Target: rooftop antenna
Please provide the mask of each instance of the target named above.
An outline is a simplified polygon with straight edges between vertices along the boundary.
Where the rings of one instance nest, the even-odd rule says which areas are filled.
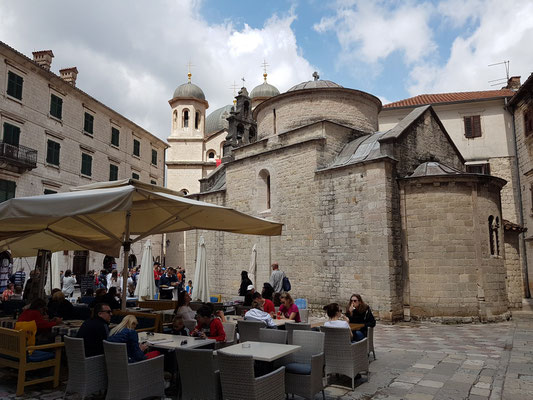
[[[487,66],[491,67],[492,66],[505,65],[506,74],[506,78],[501,78],[493,80],[488,81],[491,87],[492,86],[497,86],[508,83],[510,76],[509,71],[509,67],[510,61],[508,60],[497,63],[490,64]]]

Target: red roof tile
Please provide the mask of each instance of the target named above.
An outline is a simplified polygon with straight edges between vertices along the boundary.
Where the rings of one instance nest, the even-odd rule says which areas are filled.
[[[467,92],[446,93],[434,94],[424,94],[384,105],[383,108],[394,108],[416,106],[432,104],[447,103],[494,99],[506,97],[512,97],[515,93],[515,91],[508,89],[502,89],[498,90],[479,91]]]

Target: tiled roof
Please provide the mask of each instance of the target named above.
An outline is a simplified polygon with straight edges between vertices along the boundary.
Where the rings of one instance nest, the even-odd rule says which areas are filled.
[[[515,94],[515,91],[508,89],[501,89],[499,90],[478,91],[468,92],[445,93],[435,94],[424,94],[384,105],[383,108],[396,108],[416,106],[432,104],[461,102],[481,100],[498,99],[498,98],[511,97]]]

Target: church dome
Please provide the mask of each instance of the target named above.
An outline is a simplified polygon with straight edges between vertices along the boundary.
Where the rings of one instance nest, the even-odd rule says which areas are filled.
[[[228,129],[228,123],[227,119],[229,116],[233,105],[226,105],[214,111],[207,116],[205,124],[205,134],[208,135],[218,132],[224,129]]]
[[[327,80],[319,80],[319,76],[317,72],[314,72],[313,75],[314,80],[303,82],[290,88],[287,92],[291,92],[293,91],[307,89],[330,88],[342,88],[342,86],[334,82]]]
[[[274,86],[267,83],[265,78],[265,81],[261,84],[257,86],[251,91],[250,96],[251,99],[257,98],[272,97],[273,97],[280,94],[279,90]]]
[[[194,84],[193,85],[190,81],[177,87],[173,94],[173,98],[179,97],[190,98],[195,98],[199,100],[205,101],[205,97],[204,93],[201,88]]]

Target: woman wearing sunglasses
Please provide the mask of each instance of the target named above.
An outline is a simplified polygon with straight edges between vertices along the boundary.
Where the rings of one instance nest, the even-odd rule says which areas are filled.
[[[346,315],[348,318],[350,323],[364,324],[364,327],[359,330],[353,332],[353,337],[355,341],[363,340],[367,335],[368,327],[375,327],[376,323],[375,319],[373,315],[369,306],[364,302],[359,294],[352,294],[350,301],[348,305]]]

